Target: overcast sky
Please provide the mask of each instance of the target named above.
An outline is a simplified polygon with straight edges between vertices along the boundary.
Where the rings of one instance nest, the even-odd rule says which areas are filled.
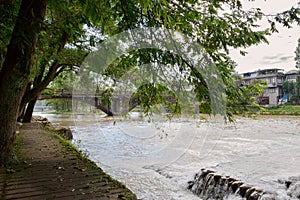
[[[230,53],[235,62],[236,61],[238,65],[235,69],[240,73],[257,70],[259,69],[274,68],[284,69],[286,71],[293,69],[295,69],[295,59],[294,61],[296,46],[297,48],[297,41],[300,36],[300,27],[295,24],[292,29],[283,28],[280,26],[278,26],[279,33],[275,33],[269,37],[268,36],[269,44],[261,44],[245,49],[249,53],[245,56],[239,55],[238,50],[234,50]],[[296,6],[300,1],[300,0],[254,0],[256,1],[243,0],[244,6],[247,9],[253,7],[257,7],[261,8],[264,13],[270,14],[274,14],[283,11],[287,10],[293,6]]]

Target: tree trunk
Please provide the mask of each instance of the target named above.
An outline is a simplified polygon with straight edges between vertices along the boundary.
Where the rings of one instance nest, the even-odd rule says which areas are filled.
[[[31,122],[31,120],[35,104],[36,104],[37,98],[35,98],[29,102],[27,106],[25,114],[23,118],[23,121],[22,122],[26,123]]]
[[[18,117],[17,120],[18,122],[22,122],[23,118],[25,114],[26,108],[26,104],[24,105],[20,104],[19,109]],[[29,82],[28,81],[26,88],[25,93],[29,91],[31,87],[31,83]]]
[[[40,93],[37,92],[36,94],[31,100],[27,101],[24,99],[27,93],[31,91],[31,83],[28,83],[25,93],[22,98],[20,105],[20,112],[19,114],[18,121],[31,122],[31,119],[34,107],[38,97]],[[33,84],[33,88],[34,87],[40,83],[43,77],[45,69],[44,65],[42,65],[38,75],[34,78]],[[26,114],[26,119],[25,121],[23,120],[25,116]],[[28,102],[28,106],[26,109],[26,105]],[[29,106],[30,102],[32,104]]]
[[[46,63],[43,63],[41,67],[42,67],[42,69],[36,80],[34,81],[33,88],[24,94],[23,99],[22,97],[21,105],[24,106],[30,101],[35,98],[39,96],[39,95],[49,84],[56,76],[58,76],[61,71],[59,72],[57,72],[57,71],[60,66],[58,60],[54,60],[54,61],[51,66],[44,78],[43,80],[44,72],[44,66],[46,66]],[[63,32],[57,53],[61,52],[64,48],[69,38],[66,32]]]
[[[17,121],[18,122],[22,122],[25,114],[26,108],[25,110],[25,106],[24,108],[19,108],[18,116]]]
[[[0,111],[0,165],[6,164],[11,158],[13,146],[15,140],[16,128],[16,123],[19,111],[19,106],[27,85],[31,68],[38,35],[45,13],[47,1],[45,0],[23,0],[21,4],[19,12],[9,45],[8,44],[7,52],[0,74],[0,100],[1,104]]]

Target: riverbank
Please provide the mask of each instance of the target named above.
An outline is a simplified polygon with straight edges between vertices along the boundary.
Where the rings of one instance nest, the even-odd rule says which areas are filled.
[[[300,156],[300,136],[299,132],[300,118],[296,116],[282,116],[258,115],[254,118],[236,117],[236,123],[219,125],[211,121],[204,121],[196,128],[186,119],[172,121],[172,130],[160,123],[159,127],[166,127],[160,133],[151,127],[147,121],[127,120],[109,117],[109,118],[91,115],[54,115],[45,114],[41,116],[48,118],[52,123],[65,127],[71,126],[75,144],[96,163],[101,163],[101,167],[112,176],[126,184],[140,199],[155,200],[159,199],[170,200],[199,200],[198,196],[187,190],[188,182],[193,180],[196,173],[203,168],[215,171],[217,175],[229,176],[262,190],[275,194],[277,199],[290,199],[300,193],[300,189],[286,188],[285,182],[292,177],[299,177]]]
[[[296,116],[300,115],[300,105],[290,105],[284,104],[286,105],[280,105],[271,107],[267,107],[263,108],[260,112],[260,114],[265,115],[298,115]]]
[[[121,199],[126,200],[136,199],[135,195],[121,183],[113,179],[92,162],[84,157],[73,147],[69,143],[50,132],[45,130],[39,122],[23,124],[20,130],[16,153],[18,162],[17,162],[6,168],[0,168],[0,199],[90,199],[113,200]]]
[[[278,115],[278,116],[282,115],[289,116],[287,115],[296,116],[300,116],[300,105],[296,105],[282,104],[284,105],[271,106],[267,107],[255,108],[250,108],[248,115],[251,117],[258,115]],[[44,115],[42,114],[50,115],[48,114],[57,115],[66,115],[64,116],[73,115],[86,115],[83,113],[74,113],[71,111],[51,111],[47,112],[39,113],[39,115]],[[204,120],[208,118],[210,118],[208,114],[200,114],[200,118]],[[101,114],[104,118],[106,115],[102,113],[101,113],[99,113],[99,117]],[[241,115],[235,115],[234,119],[240,116]]]

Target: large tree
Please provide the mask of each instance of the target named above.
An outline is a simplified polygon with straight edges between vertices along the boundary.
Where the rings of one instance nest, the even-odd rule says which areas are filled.
[[[0,74],[0,100],[1,104],[0,111],[0,162],[2,164],[9,159],[15,138],[16,130],[16,122],[18,114],[18,109],[28,81],[31,68],[37,40],[45,14],[47,0],[23,0],[20,6],[18,15],[16,19],[14,28],[12,33]]]
[[[70,50],[75,51],[80,50],[84,45],[78,45],[81,39],[85,39],[86,33],[83,26],[85,24],[89,27],[93,27],[101,32],[100,40],[107,36],[119,33],[125,30],[143,26],[148,27],[163,27],[180,32],[190,37],[203,46],[213,59],[222,75],[223,80],[227,88],[226,92],[232,104],[238,104],[240,99],[247,99],[243,88],[235,87],[231,75],[234,70],[234,62],[228,57],[228,49],[232,48],[245,47],[267,41],[264,36],[275,30],[274,21],[278,21],[289,27],[293,20],[299,20],[299,9],[295,8],[275,16],[268,16],[271,25],[270,29],[257,30],[257,23],[264,15],[259,9],[255,9],[247,11],[243,10],[241,0],[202,0],[180,1],[160,0],[156,1],[148,0],[105,0],[99,1],[95,0],[87,1],[76,0],[64,1],[49,1],[48,5],[46,0],[22,0],[20,4],[16,1],[0,1],[1,10],[6,10],[11,5],[11,12],[0,20],[0,25],[5,27],[4,42],[0,46],[0,59],[1,63],[0,80],[0,100],[1,104],[0,111],[0,160],[2,164],[10,158],[13,143],[15,138],[16,122],[18,114],[29,101],[35,101],[37,96],[56,76],[62,70],[63,66],[71,67],[75,63],[65,63],[63,54]],[[199,90],[203,92],[203,98],[206,98],[207,88],[200,76],[196,75]],[[97,35],[90,38],[92,44]],[[37,68],[32,68],[34,62]],[[38,35],[41,37],[37,44]]]

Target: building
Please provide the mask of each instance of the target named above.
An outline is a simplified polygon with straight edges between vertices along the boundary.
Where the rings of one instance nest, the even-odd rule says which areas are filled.
[[[258,99],[258,103],[261,105],[278,105],[279,99],[282,98],[283,94],[282,86],[284,81],[285,81],[285,74],[284,74],[282,69],[278,69],[274,68],[276,69],[268,69],[260,70],[252,72],[249,72],[242,74],[242,79],[245,85],[246,84],[251,84],[255,82],[256,81],[263,81],[266,83],[266,87],[265,87],[263,92],[259,98]]]
[[[286,73],[285,74],[285,81],[295,82],[293,83],[295,83],[297,79],[298,76],[299,78],[299,71],[297,70],[291,70]]]

